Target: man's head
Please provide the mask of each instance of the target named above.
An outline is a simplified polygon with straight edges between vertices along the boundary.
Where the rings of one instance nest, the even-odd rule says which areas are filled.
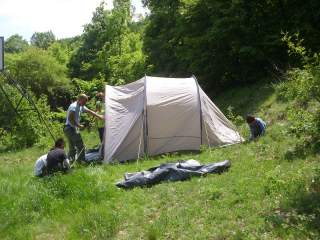
[[[55,147],[58,148],[64,149],[64,148],[66,144],[64,139],[63,138],[60,138],[56,139],[55,143]]]
[[[105,95],[101,92],[99,92],[98,95],[99,100],[102,101],[104,100]]]
[[[249,114],[248,116],[247,114],[246,121],[247,123],[251,125],[254,125],[255,121],[255,117],[253,115]]]
[[[88,98],[85,94],[81,94],[78,99],[77,102],[79,106],[83,106],[87,103],[88,99]]]

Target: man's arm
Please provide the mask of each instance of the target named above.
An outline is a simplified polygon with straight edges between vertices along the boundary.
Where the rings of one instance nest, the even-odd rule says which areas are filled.
[[[91,116],[95,116],[99,118],[101,120],[105,120],[105,116],[97,114],[97,113],[90,110],[91,109],[87,109],[83,112],[85,112],[91,115]]]
[[[76,127],[77,127],[81,130],[83,130],[86,128],[82,125],[81,125],[74,120],[75,113],[76,112],[71,110],[69,113],[68,120],[70,122]]]
[[[254,138],[254,136],[253,127],[249,124],[248,124],[250,131],[250,135],[249,139]]]
[[[71,166],[71,165],[68,159],[65,159],[63,162],[64,166],[68,168],[72,167]]]

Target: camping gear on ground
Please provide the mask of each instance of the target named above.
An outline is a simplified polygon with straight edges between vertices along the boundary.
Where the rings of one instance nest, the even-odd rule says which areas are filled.
[[[185,78],[173,78],[153,77],[145,76],[139,80],[123,86],[112,86],[106,85],[105,92],[105,117],[106,115],[104,138],[104,145],[100,150],[100,154],[103,158],[103,164],[116,162],[120,162],[132,159],[137,159],[145,155],[152,156],[164,153],[185,150],[199,150],[203,144],[208,147],[228,146],[244,141],[234,125],[229,121],[204,92],[199,85],[195,77]]]
[[[85,156],[85,160],[83,160],[87,163],[90,163],[99,161],[101,158],[99,152],[99,151],[101,147],[101,145],[100,145],[95,148],[89,149],[86,150]]]
[[[170,162],[164,163],[159,166],[143,171],[136,173],[125,173],[125,181],[116,183],[116,186],[123,188],[132,188],[145,185],[150,185],[167,182],[180,181],[188,179],[193,176],[203,176],[209,173],[219,173],[226,169],[228,169],[231,165],[230,161],[226,160],[216,163],[201,165],[195,160],[191,160],[185,161],[179,158],[178,163]]]

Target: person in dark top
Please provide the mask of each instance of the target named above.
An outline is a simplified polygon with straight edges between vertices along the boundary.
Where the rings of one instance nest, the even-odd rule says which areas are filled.
[[[64,152],[64,148],[66,144],[64,139],[62,138],[60,138],[55,141],[55,147],[48,153],[47,158],[47,171],[49,174],[55,172],[59,171],[63,171],[66,174],[71,166],[68,159],[65,150]]]

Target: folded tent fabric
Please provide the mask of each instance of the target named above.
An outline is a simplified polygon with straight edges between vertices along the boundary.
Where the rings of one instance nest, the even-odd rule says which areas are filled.
[[[115,186],[122,188],[132,188],[145,185],[150,185],[167,182],[174,181],[180,181],[188,179],[193,176],[203,176],[210,173],[215,173],[220,172],[228,168],[230,168],[231,164],[229,160],[225,160],[220,162],[202,165],[201,165],[194,160],[190,161],[185,161],[180,159],[178,163],[170,162],[164,163],[159,166],[143,171],[135,173],[125,173],[125,181],[119,182]]]

